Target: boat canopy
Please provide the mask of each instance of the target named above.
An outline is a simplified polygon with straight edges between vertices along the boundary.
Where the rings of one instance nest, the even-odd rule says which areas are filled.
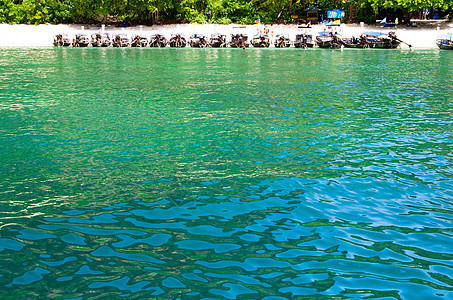
[[[442,38],[453,39],[453,34],[452,33],[449,33],[442,35]]]
[[[386,36],[388,34],[381,32],[366,32],[363,34],[370,36],[378,37],[382,36]]]
[[[318,31],[319,35],[324,36],[329,36],[335,33],[328,31],[321,31],[323,32],[319,32]],[[335,34],[337,34],[336,32]]]

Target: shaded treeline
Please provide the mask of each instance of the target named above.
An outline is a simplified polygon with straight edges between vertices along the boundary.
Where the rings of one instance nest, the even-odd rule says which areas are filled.
[[[126,22],[151,25],[160,22],[173,22],[212,23],[227,24],[231,23],[250,24],[259,19],[264,23],[281,22],[294,22],[303,19],[306,14],[305,10],[309,7],[318,7],[322,13],[329,9],[345,9],[347,19],[357,22],[364,21],[369,23],[373,22],[378,12],[388,10],[401,14],[409,15],[423,8],[447,10],[453,8],[453,0],[320,0],[312,1],[308,0],[0,0],[0,23],[22,24],[63,23],[103,23]]]

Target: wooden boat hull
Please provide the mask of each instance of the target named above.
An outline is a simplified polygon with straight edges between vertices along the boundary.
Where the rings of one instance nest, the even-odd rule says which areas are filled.
[[[342,45],[346,48],[350,48],[359,49],[366,47],[365,46],[364,44],[344,44]]]
[[[205,48],[210,46],[206,43],[190,43],[190,46],[194,48]]]
[[[150,42],[149,47],[156,48],[163,48],[167,46],[167,43],[157,42],[153,42],[155,43],[151,43]]]
[[[77,42],[73,44],[73,47],[88,47],[89,45],[89,43],[84,43],[78,42],[77,44]]]
[[[182,48],[186,46],[184,43],[174,42],[169,42],[169,46],[173,48]]]
[[[439,49],[446,50],[453,50],[453,42],[449,40],[436,40],[436,43],[439,48]]]
[[[314,47],[314,43],[305,43],[302,42],[298,43],[294,43],[294,46],[297,48],[312,48]]]
[[[71,43],[69,42],[57,42],[59,41],[55,42],[52,44],[56,47],[67,47],[71,46]]]
[[[131,47],[146,47],[148,46],[148,42],[143,40],[138,40],[140,41],[134,41],[131,43]]]
[[[213,34],[210,39],[209,41],[209,45],[214,48],[223,48],[227,46],[226,39],[225,35],[215,34]]]
[[[209,44],[212,46],[210,47],[217,48],[222,48],[226,47],[226,43],[224,42],[217,42]]]
[[[341,47],[342,46],[338,43],[337,43],[332,39],[333,40],[329,40],[319,41],[317,39],[317,45],[319,48],[332,49],[336,49]]]
[[[253,47],[260,48],[267,48],[271,45],[268,43],[255,43],[254,42]]]
[[[357,48],[355,49],[361,48],[365,48],[366,46],[365,42],[363,39],[351,38],[340,38],[339,40],[342,46],[343,46],[346,48]]]
[[[186,47],[186,43],[172,42],[169,43],[170,47],[175,48],[182,48]]]
[[[248,48],[249,46],[249,44],[247,43],[243,43],[237,42],[239,43],[232,43],[231,42],[230,47],[235,48]]]
[[[248,37],[247,35],[239,34],[232,34],[231,37],[230,47],[237,48],[248,48],[249,46]]]
[[[279,43],[275,43],[275,47],[278,48],[287,48],[291,46],[292,45],[288,42],[283,42]]]

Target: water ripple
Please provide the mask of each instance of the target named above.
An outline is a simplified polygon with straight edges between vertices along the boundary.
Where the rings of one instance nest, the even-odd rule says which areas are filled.
[[[1,140],[0,225],[0,296],[4,299],[53,297],[59,299],[131,298],[187,299],[350,299],[365,298],[400,299],[453,299],[452,202],[452,86],[451,55],[437,51],[330,51],[203,49],[89,49],[4,50],[0,55],[0,78]]]

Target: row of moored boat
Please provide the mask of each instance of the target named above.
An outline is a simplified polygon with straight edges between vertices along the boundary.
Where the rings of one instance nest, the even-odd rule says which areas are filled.
[[[188,46],[200,48],[212,47],[219,48],[227,47],[246,48],[250,46],[262,48],[270,47],[272,45],[279,48],[285,48],[293,46],[297,48],[310,48],[314,47],[327,48],[339,48],[343,47],[354,48],[396,48],[403,42],[397,38],[394,32],[385,33],[379,32],[370,32],[364,33],[358,37],[346,38],[342,38],[339,34],[328,31],[324,31],[319,33],[314,39],[311,34],[302,33],[296,35],[293,41],[285,34],[277,35],[272,44],[271,40],[267,34],[256,34],[249,41],[248,34],[232,34],[228,42],[225,34],[212,34],[209,38],[202,34],[192,34],[188,40],[181,34],[173,34],[168,41],[163,34],[154,34],[149,38],[144,34],[136,34],[131,38],[126,34],[122,33],[118,34],[112,34],[104,32],[100,33],[94,33],[90,36],[84,33],[78,33],[72,38],[67,34],[59,34],[54,37],[54,46],[61,47],[86,47],[90,46],[95,47],[168,47],[180,48]]]

